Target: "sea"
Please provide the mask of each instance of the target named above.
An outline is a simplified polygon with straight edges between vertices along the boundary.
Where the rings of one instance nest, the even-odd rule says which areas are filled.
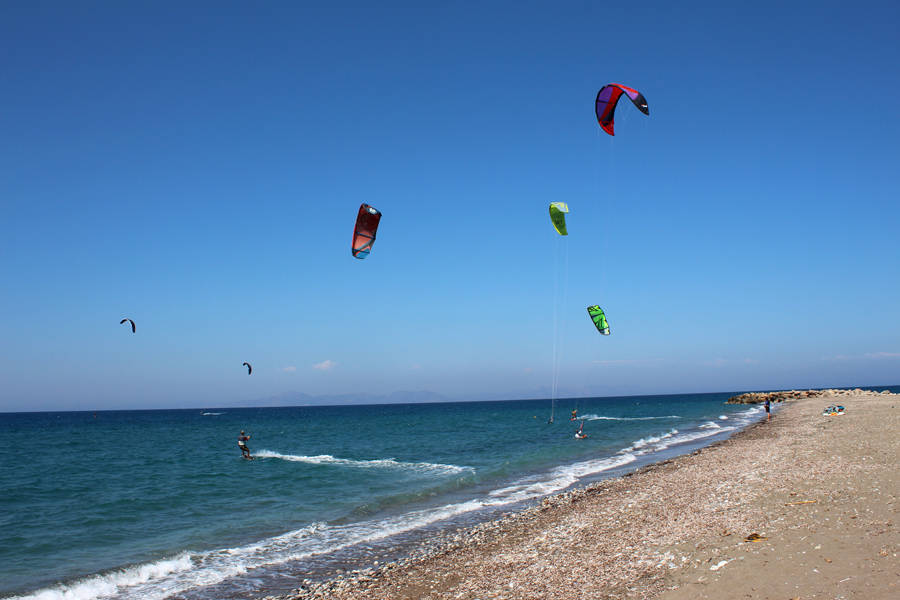
[[[289,592],[307,579],[319,580],[343,571],[398,559],[439,532],[473,525],[539,502],[543,497],[688,452],[727,437],[765,416],[760,406],[724,404],[733,393],[569,399],[543,400],[266,408],[1,413],[0,422],[6,443],[0,482],[0,598],[88,600],[99,599],[242,599]],[[245,429],[254,460],[242,459],[236,439]],[[586,440],[573,435],[582,422]],[[574,408],[580,420],[569,421]]]

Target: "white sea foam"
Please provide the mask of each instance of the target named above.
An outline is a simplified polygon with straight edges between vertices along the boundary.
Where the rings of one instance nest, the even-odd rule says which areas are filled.
[[[360,460],[337,458],[330,455],[320,455],[312,456],[283,454],[267,450],[260,450],[254,453],[256,458],[272,458],[295,462],[301,462],[309,464],[326,465],[337,465],[361,468],[401,469],[414,471],[446,474],[468,472],[475,472],[473,467],[423,462],[401,462],[391,458],[386,459]]]
[[[15,597],[9,600],[89,600],[103,598],[113,598],[126,589],[161,580],[176,574],[189,572],[193,567],[190,553],[183,553],[173,558],[134,566],[101,575],[97,575],[54,587],[39,590],[30,595]]]
[[[642,438],[632,443],[632,445],[620,452],[629,452],[647,447],[660,442],[663,440],[671,438],[679,433],[677,429],[671,429],[669,432],[655,436],[651,436],[644,438]]]
[[[226,413],[218,412],[203,412],[202,411],[201,416],[218,416]]]
[[[657,416],[635,417],[615,417],[591,414],[586,414],[577,418],[577,420],[605,420],[628,421],[642,421],[647,420],[670,419],[679,419],[683,417],[677,415]]]
[[[721,420],[728,420],[728,416],[722,415],[721,414],[718,418]]]
[[[711,430],[699,431],[677,435],[654,446],[654,451],[662,450],[677,445],[717,435],[729,431],[733,431],[735,427],[725,427],[715,430]]]
[[[488,495],[489,499],[484,505],[489,506],[519,502],[551,494],[565,489],[576,483],[580,479],[587,476],[594,475],[634,462],[637,458],[632,454],[623,454],[604,458],[583,461],[570,465],[562,466],[552,470],[549,475],[535,476],[521,480],[515,484],[491,491]]]
[[[711,421],[700,425],[698,431],[681,433],[677,429],[673,429],[666,433],[642,438],[634,442],[629,446],[619,451],[619,455],[632,453],[638,456],[642,456],[667,449],[673,446],[686,443],[736,430],[735,426],[721,426]]]
[[[762,413],[764,409],[762,405],[757,405],[749,408],[743,411],[736,413],[738,417],[751,417]]]

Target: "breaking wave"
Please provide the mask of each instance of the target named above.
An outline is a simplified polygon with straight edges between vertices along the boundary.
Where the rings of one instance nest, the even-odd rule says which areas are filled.
[[[683,417],[677,415],[657,416],[635,417],[616,417],[591,414],[587,414],[579,417],[577,420],[604,420],[627,421],[643,421],[648,420],[671,419],[679,419]]]
[[[284,454],[267,450],[261,450],[255,453],[254,458],[266,458],[320,465],[336,465],[361,468],[403,469],[421,472],[442,473],[449,474],[467,472],[474,472],[474,467],[462,466],[423,462],[401,462],[392,458],[368,460],[358,460],[339,458],[329,455],[321,455],[311,456]]]

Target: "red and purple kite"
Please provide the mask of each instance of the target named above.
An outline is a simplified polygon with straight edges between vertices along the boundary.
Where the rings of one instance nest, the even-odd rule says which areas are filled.
[[[649,110],[647,102],[643,95],[635,89],[619,84],[614,83],[603,86],[597,94],[595,110],[598,121],[602,128],[610,135],[614,135],[614,114],[618,101],[623,93],[627,95],[638,109],[646,115],[649,115]]]

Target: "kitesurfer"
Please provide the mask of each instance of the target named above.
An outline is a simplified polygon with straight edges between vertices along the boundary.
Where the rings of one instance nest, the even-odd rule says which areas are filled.
[[[245,431],[242,430],[238,438],[238,445],[241,451],[243,459],[244,458],[253,460],[252,459],[249,448],[245,443],[250,440],[250,436],[245,434]]]
[[[577,409],[573,409],[571,412],[571,415],[570,420],[573,421],[577,420]]]
[[[584,439],[588,437],[587,435],[583,433],[583,431],[584,421],[582,420],[579,428],[576,432],[575,435],[576,439]]]

